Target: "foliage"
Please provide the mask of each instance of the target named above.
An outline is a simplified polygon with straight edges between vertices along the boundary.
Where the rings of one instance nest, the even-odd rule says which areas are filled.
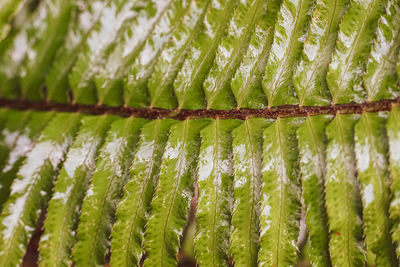
[[[398,95],[400,91],[400,2],[396,0],[201,0],[0,0],[0,266],[20,266],[36,227],[44,229],[39,244],[39,266],[176,266],[192,260],[201,266],[295,266],[303,259],[313,266],[397,266],[400,255],[400,112]]]

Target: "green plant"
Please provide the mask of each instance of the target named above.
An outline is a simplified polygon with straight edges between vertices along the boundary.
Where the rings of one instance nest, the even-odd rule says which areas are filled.
[[[400,257],[400,55],[400,0],[119,0],[84,1],[48,0],[6,1],[0,8],[0,266],[20,266],[34,234],[42,228],[37,259],[39,266],[177,266],[187,261],[200,266],[299,266],[302,262],[315,266],[398,266]]]

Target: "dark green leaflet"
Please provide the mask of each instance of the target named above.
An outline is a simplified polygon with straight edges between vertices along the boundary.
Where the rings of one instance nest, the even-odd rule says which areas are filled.
[[[326,158],[325,154],[326,144],[325,128],[330,119],[328,116],[316,116],[314,117],[307,117],[304,123],[299,128],[297,132],[300,162],[300,166],[302,182],[302,194],[304,201],[305,209],[306,223],[309,234],[307,256],[313,266],[330,266],[329,249],[329,238],[328,221],[325,206],[325,196],[324,189],[326,170]]]
[[[49,112],[32,112],[32,114],[28,116],[25,115],[27,121],[26,125],[24,121],[23,128],[18,129],[18,132],[14,132],[15,140],[12,148],[8,154],[7,159],[4,159],[4,165],[0,173],[0,212],[3,205],[6,201],[10,193],[10,187],[14,179],[19,168],[29,152],[30,152],[44,127],[48,124],[48,123],[55,113]],[[21,123],[21,115],[19,119],[10,114],[9,119],[13,121],[13,124],[17,123]]]
[[[172,34],[177,28],[189,6],[191,0],[179,0],[173,1],[159,0],[154,4],[158,5],[155,12],[145,8],[142,13],[138,16],[136,25],[130,27],[130,32],[123,40],[122,44],[118,46],[109,57],[105,66],[96,77],[96,84],[100,102],[109,105],[118,105],[123,102],[122,95],[122,78],[131,67],[131,63],[136,57],[141,55],[145,57],[145,61],[149,60],[148,56],[150,52],[156,54],[160,52],[168,42]],[[111,102],[109,99],[115,95],[117,91],[120,91],[118,101]],[[138,92],[139,96],[143,96],[143,92]],[[140,50],[144,51],[140,55]]]
[[[299,99],[299,104],[308,106],[321,105],[326,105],[330,104],[330,96],[326,81],[326,74],[328,70],[328,65],[331,59],[332,53],[334,50],[340,23],[343,16],[348,8],[349,0],[317,0],[315,8],[313,12],[310,28],[303,48],[302,57],[293,77],[293,84]]]
[[[207,101],[207,108],[212,109],[232,109],[236,107],[235,99],[230,87],[230,82],[246,51],[255,25],[261,19],[265,19],[263,15],[266,11],[267,1],[261,0],[241,0],[238,4],[234,11],[231,19],[230,19],[226,37],[222,40],[217,49],[214,63],[204,82],[203,86]]]
[[[50,196],[52,186],[59,166],[63,159],[68,148],[72,143],[74,134],[79,129],[80,114],[76,114],[58,113],[43,131],[38,141],[21,166],[12,185],[10,196],[4,206],[0,218],[0,266],[19,266],[25,253],[27,244],[33,233],[37,221]]]
[[[263,129],[270,124],[270,121],[263,119],[248,119],[233,131],[233,140],[232,144],[234,177],[233,190],[234,199],[232,211],[232,220],[233,230],[231,234],[230,250],[236,266],[257,266],[258,261],[257,258],[259,246],[259,228],[261,184],[262,152],[262,137]]]
[[[7,118],[9,113],[15,111],[10,109],[4,108],[0,108],[0,128],[2,129],[4,128],[7,121]],[[1,137],[2,135],[0,132],[0,138],[4,138],[5,137]]]
[[[27,0],[2,0],[0,11],[0,41],[4,39],[10,31],[11,27],[10,23],[13,18],[16,14],[22,7],[26,1]]]
[[[145,266],[177,266],[177,254],[179,246],[179,241],[184,227],[186,223],[188,209],[193,195],[193,190],[196,174],[196,165],[198,153],[200,145],[200,130],[211,121],[204,119],[202,120],[186,120],[173,125],[164,152],[160,169],[159,180],[151,204],[151,212],[147,224],[145,235],[145,245],[148,256],[145,261]]]
[[[398,77],[400,77],[400,55],[399,53],[399,57],[396,68],[397,76]]]
[[[44,25],[46,25],[45,21],[48,17],[47,6],[47,0],[40,1],[39,5],[35,10],[33,14],[26,19],[25,23],[19,31],[8,39],[4,40],[6,43],[6,48],[0,55],[0,80],[2,81],[0,85],[0,96],[7,98],[14,99],[20,97],[19,80],[19,76],[20,74],[19,69],[27,56],[31,50],[30,49],[32,45],[36,40],[38,38],[43,35],[45,29]]]
[[[242,61],[238,67],[230,85],[236,100],[237,108],[265,108],[267,105],[267,99],[262,89],[261,81],[264,73],[273,39],[274,35],[274,29],[281,1],[282,0],[271,0],[266,3],[267,7],[263,11],[259,20],[256,24],[247,50],[242,59]]]
[[[352,0],[350,6],[340,25],[338,36],[334,53],[331,60],[327,74],[327,81],[328,87],[332,96],[332,102],[336,104],[354,102],[362,102],[365,97],[365,93],[362,87],[361,80],[367,61],[371,46],[370,44],[375,36],[376,29],[379,17],[383,10],[386,0]]]
[[[0,128],[3,129],[7,120],[8,114],[10,112],[15,111],[15,110],[3,107],[1,107],[0,110]]]
[[[125,105],[133,107],[147,107],[149,104],[149,98],[147,90],[147,82],[154,70],[155,65],[162,50],[169,39],[171,32],[165,36],[158,36],[158,32],[163,31],[162,27],[163,23],[158,23],[158,27],[146,41],[138,54],[128,68],[129,70],[127,74],[123,79],[124,97],[124,101]],[[172,23],[167,14],[166,18],[168,23]]]
[[[136,145],[140,129],[147,121],[143,119],[131,118],[125,119],[121,119],[114,122],[108,132],[104,143],[99,152],[96,167],[94,171],[90,185],[82,204],[81,214],[77,232],[77,242],[73,249],[73,260],[75,266],[103,266],[108,248],[108,240],[114,219],[114,215],[117,203],[121,197],[123,187],[127,180],[128,172]]]
[[[203,82],[212,66],[218,45],[223,37],[232,12],[239,0],[212,0],[205,15],[203,26],[198,37],[191,47],[191,48],[185,61],[174,82],[174,89],[178,102],[178,107],[188,109],[200,109],[205,108],[205,100],[203,88]]]
[[[226,266],[228,261],[231,213],[233,197],[233,177],[232,154],[232,130],[241,123],[237,120],[221,120],[217,119],[211,123],[201,131],[201,144],[198,162],[198,202],[196,214],[196,234],[194,242],[195,253],[198,264],[202,266]]]
[[[94,83],[93,79],[100,69],[117,44],[121,44],[120,40],[128,25],[134,21],[138,13],[144,8],[152,12],[153,8],[153,2],[149,2],[148,6],[141,0],[137,1],[125,0],[111,0],[104,8],[97,24],[90,33],[85,42],[69,75],[69,83],[74,96],[74,101],[83,104],[95,104],[98,102]],[[107,59],[107,65],[111,65],[111,60]]]
[[[46,19],[42,23],[43,32],[30,47],[30,50],[24,63],[20,69],[21,96],[25,99],[27,99],[36,101],[44,99],[42,88],[48,69],[56,54],[59,47],[64,41],[68,28],[75,2],[75,0],[47,0],[47,10],[48,14]]]
[[[182,21],[176,31],[172,36],[166,48],[161,53],[153,72],[148,82],[148,92],[151,100],[150,102],[150,106],[168,109],[176,108],[177,102],[173,89],[173,83],[184,61],[191,44],[194,39],[198,36],[198,32],[204,17],[205,12],[210,0],[194,0],[191,5],[189,12],[184,16]]]
[[[298,249],[296,244],[299,232],[299,226],[301,206],[300,201],[300,186],[296,132],[299,123],[299,119],[285,119],[279,118],[271,125],[265,129],[263,136],[263,157],[262,176],[260,226],[260,247],[258,257],[260,266],[289,266],[294,265],[297,261],[297,255]]]
[[[400,117],[400,106],[396,106],[392,108],[386,127],[389,143],[389,149],[390,173],[392,181],[391,182],[391,193],[390,214],[390,218],[393,224],[392,229],[392,239],[396,246],[396,253],[398,258],[400,258],[400,123],[399,125]]]
[[[1,38],[1,33],[0,34],[0,55],[4,54],[4,51],[12,45],[15,37],[20,31],[21,29],[25,27],[30,18],[39,4],[39,2],[35,0],[22,0],[25,2],[20,6],[18,10],[14,15],[14,16],[5,29],[7,34]],[[1,32],[1,25],[0,27],[0,32]]]
[[[69,87],[68,80],[68,75],[72,68],[81,50],[81,49],[93,27],[97,22],[108,0],[100,1],[92,0],[90,1],[82,1],[74,8],[73,17],[71,18],[65,41],[60,47],[49,70],[45,81],[47,92],[46,99],[54,102],[65,103],[69,101],[68,92]]]
[[[124,191],[124,195],[118,205],[116,213],[116,220],[113,227],[111,242],[111,266],[138,266],[144,251],[143,247],[145,226],[150,204],[158,178],[161,160],[168,137],[169,129],[177,121],[166,119],[164,120],[156,120],[147,124],[142,128],[137,149],[130,171],[130,179],[125,186]]]
[[[294,92],[292,77],[295,64],[301,56],[301,50],[303,46],[303,36],[308,28],[313,1],[311,0],[283,0],[278,16],[275,27],[274,40],[270,52],[262,83],[263,88],[268,100],[268,107],[287,104],[297,104],[298,100]]]
[[[327,162],[325,186],[326,198],[326,204],[330,237],[329,249],[332,263],[333,266],[364,266],[365,258],[362,223],[362,206],[356,173],[356,167],[353,138],[354,136],[354,124],[358,121],[359,115],[337,115],[327,127],[326,132],[328,139],[328,143],[326,151]]]
[[[74,233],[76,229],[80,208],[84,194],[88,186],[90,178],[96,163],[96,159],[97,151],[104,141],[106,133],[110,125],[116,118],[112,116],[104,115],[99,117],[91,116],[82,117],[81,126],[77,134],[74,142],[68,152],[65,161],[55,184],[52,197],[48,205],[48,209],[44,225],[45,230],[41,238],[40,247],[40,266],[70,266],[72,262],[70,256],[75,239]]]
[[[358,176],[361,187],[361,193],[363,205],[363,215],[365,239],[367,250],[376,255],[375,266],[398,266],[398,264],[390,235],[391,226],[388,209],[390,200],[389,183],[388,161],[386,157],[388,153],[388,146],[385,126],[387,114],[379,113],[363,113],[361,118],[355,126],[355,151],[357,160]]]
[[[372,46],[366,69],[366,73],[363,76],[363,82],[367,95],[368,101],[375,101],[377,100],[393,98],[397,96],[399,88],[396,84],[397,80],[396,73],[396,62],[398,58],[400,43],[400,2],[396,0],[389,0],[385,7],[385,13],[380,17],[376,34],[377,35]]]
[[[23,131],[26,124],[29,120],[32,112],[26,111],[8,111],[7,114],[5,125],[2,127],[0,137],[0,170],[1,172],[6,165],[9,157],[10,152],[14,147],[18,138]]]

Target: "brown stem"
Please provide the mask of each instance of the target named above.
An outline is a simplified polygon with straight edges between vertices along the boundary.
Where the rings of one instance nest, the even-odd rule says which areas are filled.
[[[12,108],[22,110],[54,111],[69,112],[79,112],[93,115],[110,114],[125,117],[131,116],[148,119],[169,118],[180,120],[201,118],[239,119],[243,120],[247,118],[266,118],[289,117],[300,117],[321,115],[328,114],[359,114],[363,112],[369,112],[390,111],[392,106],[400,103],[400,97],[393,99],[388,99],[370,102],[358,103],[339,104],[327,106],[312,106],[284,105],[262,109],[244,109],[222,110],[203,109],[199,110],[175,109],[147,108],[117,107],[110,107],[103,105],[89,105],[66,103],[68,104],[44,102],[36,102],[18,99],[16,100],[0,98],[0,107]]]

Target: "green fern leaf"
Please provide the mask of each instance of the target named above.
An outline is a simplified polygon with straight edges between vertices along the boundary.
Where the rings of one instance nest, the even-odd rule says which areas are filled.
[[[34,0],[24,0],[24,3],[15,14],[11,21],[9,21],[9,25],[5,25],[7,33],[3,38],[0,35],[0,55],[4,54],[4,51],[8,49],[12,44],[16,36],[20,33],[21,29],[26,29],[27,25],[32,22],[30,19],[35,11],[36,7],[40,4]],[[1,25],[0,27],[0,33],[1,31]],[[7,27],[11,27],[8,30]]]
[[[265,108],[267,105],[267,99],[262,89],[261,81],[264,73],[273,39],[274,35],[274,29],[276,22],[277,16],[281,2],[281,0],[271,0],[266,3],[266,9],[264,9],[251,37],[248,49],[244,55],[240,64],[230,84],[231,88],[236,100],[237,108]]]
[[[176,108],[177,104],[177,101],[173,91],[173,83],[184,61],[191,44],[194,39],[198,36],[198,32],[204,17],[206,9],[210,1],[208,0],[196,0],[191,3],[189,12],[183,17],[182,21],[177,30],[172,36],[170,41],[166,48],[161,52],[160,57],[148,82],[148,90],[151,101],[150,102],[150,106],[168,109]]]
[[[363,266],[365,263],[365,253],[364,248],[362,223],[361,202],[356,173],[356,167],[353,138],[354,136],[354,125],[360,116],[354,115],[337,115],[331,123],[327,126],[326,132],[328,139],[328,143],[326,151],[327,161],[327,170],[325,186],[326,194],[326,203],[330,236],[329,248],[331,260],[333,266]]]
[[[390,174],[392,179],[391,184],[391,194],[392,196],[389,210],[390,212],[390,218],[393,224],[392,229],[392,239],[396,246],[396,253],[398,258],[400,258],[400,156],[399,150],[400,146],[400,129],[399,125],[400,115],[400,107],[396,106],[392,108],[386,127],[389,143]]]
[[[24,128],[17,127],[15,131],[7,133],[8,138],[10,143],[10,137],[16,141],[12,141],[13,145],[8,154],[7,158],[1,161],[4,165],[0,172],[0,212],[3,205],[9,196],[10,192],[10,187],[16,176],[16,174],[26,156],[32,149],[41,132],[53,116],[55,114],[51,112],[32,112],[31,115],[25,114],[21,117],[22,113],[17,117],[12,114],[8,113],[7,116],[10,122],[15,125],[23,122]],[[10,130],[7,125],[2,127],[3,131]],[[0,144],[0,155],[4,151],[2,146]]]
[[[198,169],[199,173],[197,182],[199,195],[196,216],[196,235],[194,241],[195,254],[198,264],[202,266],[226,266],[228,260],[230,229],[231,213],[233,197],[233,178],[232,155],[232,131],[241,122],[237,120],[221,120],[217,119],[201,131],[201,144],[199,158]]]
[[[4,128],[7,121],[8,114],[10,111],[14,111],[12,109],[4,108],[0,108],[0,128],[2,129]]]
[[[327,74],[327,81],[328,87],[332,96],[332,102],[336,104],[352,102],[362,102],[365,96],[361,83],[361,79],[367,62],[367,58],[370,51],[370,43],[375,36],[375,32],[380,14],[383,12],[383,8],[386,0],[353,0],[350,4],[347,14],[343,17],[343,21],[341,22],[335,50],[331,60]]]
[[[239,0],[212,0],[206,12],[201,33],[193,44],[182,67],[177,76],[174,82],[174,91],[178,101],[178,107],[188,109],[200,109],[205,107],[205,100],[203,88],[203,83],[213,63],[217,48],[225,33],[227,24],[231,16],[232,11],[235,7],[238,1]]]
[[[388,212],[390,198],[389,183],[388,162],[386,156],[388,152],[385,124],[386,120],[381,113],[363,113],[361,118],[355,126],[355,151],[357,160],[358,176],[360,182],[363,207],[364,230],[366,246],[369,251],[376,255],[376,266],[397,266],[398,264],[390,236],[391,224],[389,218],[389,210]]]
[[[232,109],[236,107],[235,99],[230,88],[230,82],[246,51],[255,25],[260,19],[264,19],[262,15],[266,10],[267,2],[262,0],[244,0],[239,2],[233,13],[232,17],[230,20],[226,36],[221,42],[217,48],[215,60],[203,84],[207,102],[207,109]]]
[[[4,0],[1,5],[0,12],[0,41],[2,41],[7,35],[10,32],[11,28],[10,22],[20,9],[22,9],[23,5],[28,1],[24,0]]]
[[[45,22],[48,17],[47,6],[47,1],[40,1],[39,5],[35,10],[33,14],[27,18],[24,24],[17,33],[4,40],[5,47],[3,53],[0,54],[0,79],[2,82],[0,86],[0,96],[10,99],[14,99],[20,97],[19,78],[21,74],[19,70],[27,56],[33,43],[35,43],[38,38],[44,34],[44,27],[40,27],[46,24]]]
[[[96,163],[96,157],[97,151],[103,142],[107,131],[111,122],[115,120],[115,117],[104,115],[99,117],[89,116],[82,118],[81,125],[74,142],[70,148],[53,190],[53,196],[48,205],[47,215],[44,224],[44,233],[41,239],[40,246],[40,266],[69,266],[72,264],[70,257],[72,245],[74,244],[75,238],[73,234],[76,230],[80,207],[92,173]]]
[[[340,22],[348,8],[349,0],[317,0],[315,8],[313,12],[310,28],[304,46],[300,63],[294,74],[293,81],[294,87],[298,96],[300,105],[326,105],[330,103],[330,95],[326,83],[326,74],[328,70],[328,65],[331,59],[332,53],[334,49]]]
[[[123,79],[124,97],[124,101],[125,105],[133,107],[148,107],[150,102],[147,90],[147,83],[154,70],[156,64],[161,52],[165,45],[167,45],[169,38],[160,37],[158,32],[165,30],[162,23],[158,24],[159,29],[155,30],[152,34],[146,41],[138,54],[128,68],[129,70],[127,74]],[[178,21],[167,19],[168,23],[174,22],[178,22]],[[170,37],[171,32],[165,36]],[[166,18],[168,18],[168,14],[166,14]]]
[[[157,54],[163,49],[170,39],[172,34],[178,26],[189,6],[190,0],[182,0],[172,1],[157,1],[152,5],[157,5],[156,10],[152,10],[147,8],[143,10],[142,14],[137,18],[137,23],[131,25],[129,31],[130,31],[112,53],[107,60],[110,64],[105,65],[95,79],[100,102],[109,105],[113,105],[117,106],[122,104],[122,98],[120,93],[118,100],[113,97],[122,87],[123,82],[122,77],[131,66],[131,62],[139,55],[141,49],[154,49],[152,52]],[[143,50],[144,60],[148,60],[147,56],[150,50]],[[145,92],[138,92],[141,97]],[[112,96],[116,101],[110,102]],[[130,94],[136,94],[134,91]],[[143,87],[137,88],[142,89]]]
[[[297,132],[299,147],[300,163],[300,167],[302,179],[302,195],[304,200],[305,208],[306,223],[309,234],[309,257],[313,266],[330,266],[329,249],[329,238],[328,221],[325,206],[325,198],[324,189],[326,170],[326,158],[325,154],[326,144],[325,127],[331,118],[324,116],[318,116],[314,117],[308,117]]]
[[[232,211],[232,223],[233,229],[231,235],[231,239],[230,250],[232,254],[235,265],[240,266],[258,266],[258,262],[257,258],[259,246],[260,211],[261,179],[262,157],[262,137],[263,129],[271,123],[265,119],[248,119],[233,131],[233,160],[234,178],[233,189],[234,201]]]
[[[397,77],[400,77],[400,55],[399,53],[399,57],[396,68],[397,73]]]
[[[125,30],[132,21],[137,17],[138,13],[141,9],[146,8],[142,1],[118,0],[110,0],[106,7],[104,7],[98,23],[90,33],[69,75],[69,83],[74,96],[74,101],[83,104],[95,104],[98,102],[94,83],[93,79],[99,71],[109,55],[113,52],[118,43],[121,47],[123,44],[120,40]],[[151,14],[153,10],[152,1],[147,8]],[[107,66],[112,65],[111,60],[108,59]],[[118,96],[118,92],[114,93]],[[109,99],[114,101],[114,98]]]
[[[209,120],[186,120],[172,126],[161,164],[159,178],[159,182],[156,188],[151,204],[151,212],[147,224],[145,235],[145,245],[148,256],[144,262],[145,266],[177,266],[177,255],[179,244],[179,240],[186,222],[187,214],[193,192],[198,151],[200,146],[200,130],[209,123]]]
[[[121,119],[113,122],[104,143],[100,150],[97,162],[90,185],[82,204],[80,219],[77,232],[77,241],[73,249],[73,258],[75,266],[104,266],[108,245],[107,241],[110,235],[115,211],[117,203],[122,195],[122,190],[127,180],[128,172],[136,145],[140,129],[147,121],[143,119],[137,119],[132,117],[127,119]]]
[[[21,94],[23,98],[36,101],[44,99],[44,95],[42,91],[42,87],[50,64],[53,60],[59,47],[64,41],[72,14],[73,9],[75,4],[75,0],[47,0],[47,17],[40,26],[43,30],[42,34],[38,37],[37,41],[31,44],[29,52],[25,61],[20,70],[21,78]]]
[[[0,170],[3,170],[6,164],[9,157],[10,152],[15,146],[17,140],[23,131],[31,116],[31,112],[27,111],[9,111],[6,120],[5,124],[2,128],[0,139]]]
[[[52,186],[54,178],[68,148],[72,143],[74,134],[78,130],[80,119],[80,114],[74,114],[60,113],[55,116],[44,130],[35,146],[29,154],[19,170],[11,188],[10,196],[4,206],[0,218],[0,266],[19,266],[26,249],[29,239],[32,235],[37,221],[50,196]]]
[[[368,101],[373,101],[392,98],[396,97],[398,93],[396,71],[396,61],[398,57],[400,46],[400,2],[391,0],[389,0],[385,8],[385,13],[380,17],[376,34],[377,36],[372,46],[370,55],[363,79]]]
[[[278,16],[277,21],[275,26],[274,41],[271,48],[268,61],[262,83],[263,88],[268,100],[268,107],[287,104],[297,104],[298,102],[293,86],[292,77],[294,69],[294,65],[301,56],[301,51],[303,44],[304,35],[308,27],[313,0],[283,0]]]
[[[300,210],[301,212],[298,157],[296,131],[298,126],[299,120],[295,119],[284,119],[278,118],[272,125],[265,129],[264,134],[263,155],[261,200],[260,229],[260,241],[259,260],[260,266],[290,266],[295,264],[297,260],[298,250],[296,243],[299,232]]]
[[[161,160],[168,137],[169,129],[177,121],[166,119],[164,120],[155,120],[145,125],[141,130],[140,138],[130,171],[130,179],[125,186],[124,191],[124,195],[118,205],[116,213],[116,221],[113,227],[111,243],[111,266],[138,266],[144,251],[143,247],[145,226],[150,204],[158,178]]]
[[[73,16],[70,21],[68,32],[64,44],[61,45],[48,72],[45,82],[47,91],[47,100],[62,103],[67,103],[69,99],[68,94],[69,85],[68,82],[68,75],[77,59],[82,47],[91,31],[98,21],[103,10],[108,2],[108,0],[96,1],[92,2],[84,1],[80,2],[74,9]]]

